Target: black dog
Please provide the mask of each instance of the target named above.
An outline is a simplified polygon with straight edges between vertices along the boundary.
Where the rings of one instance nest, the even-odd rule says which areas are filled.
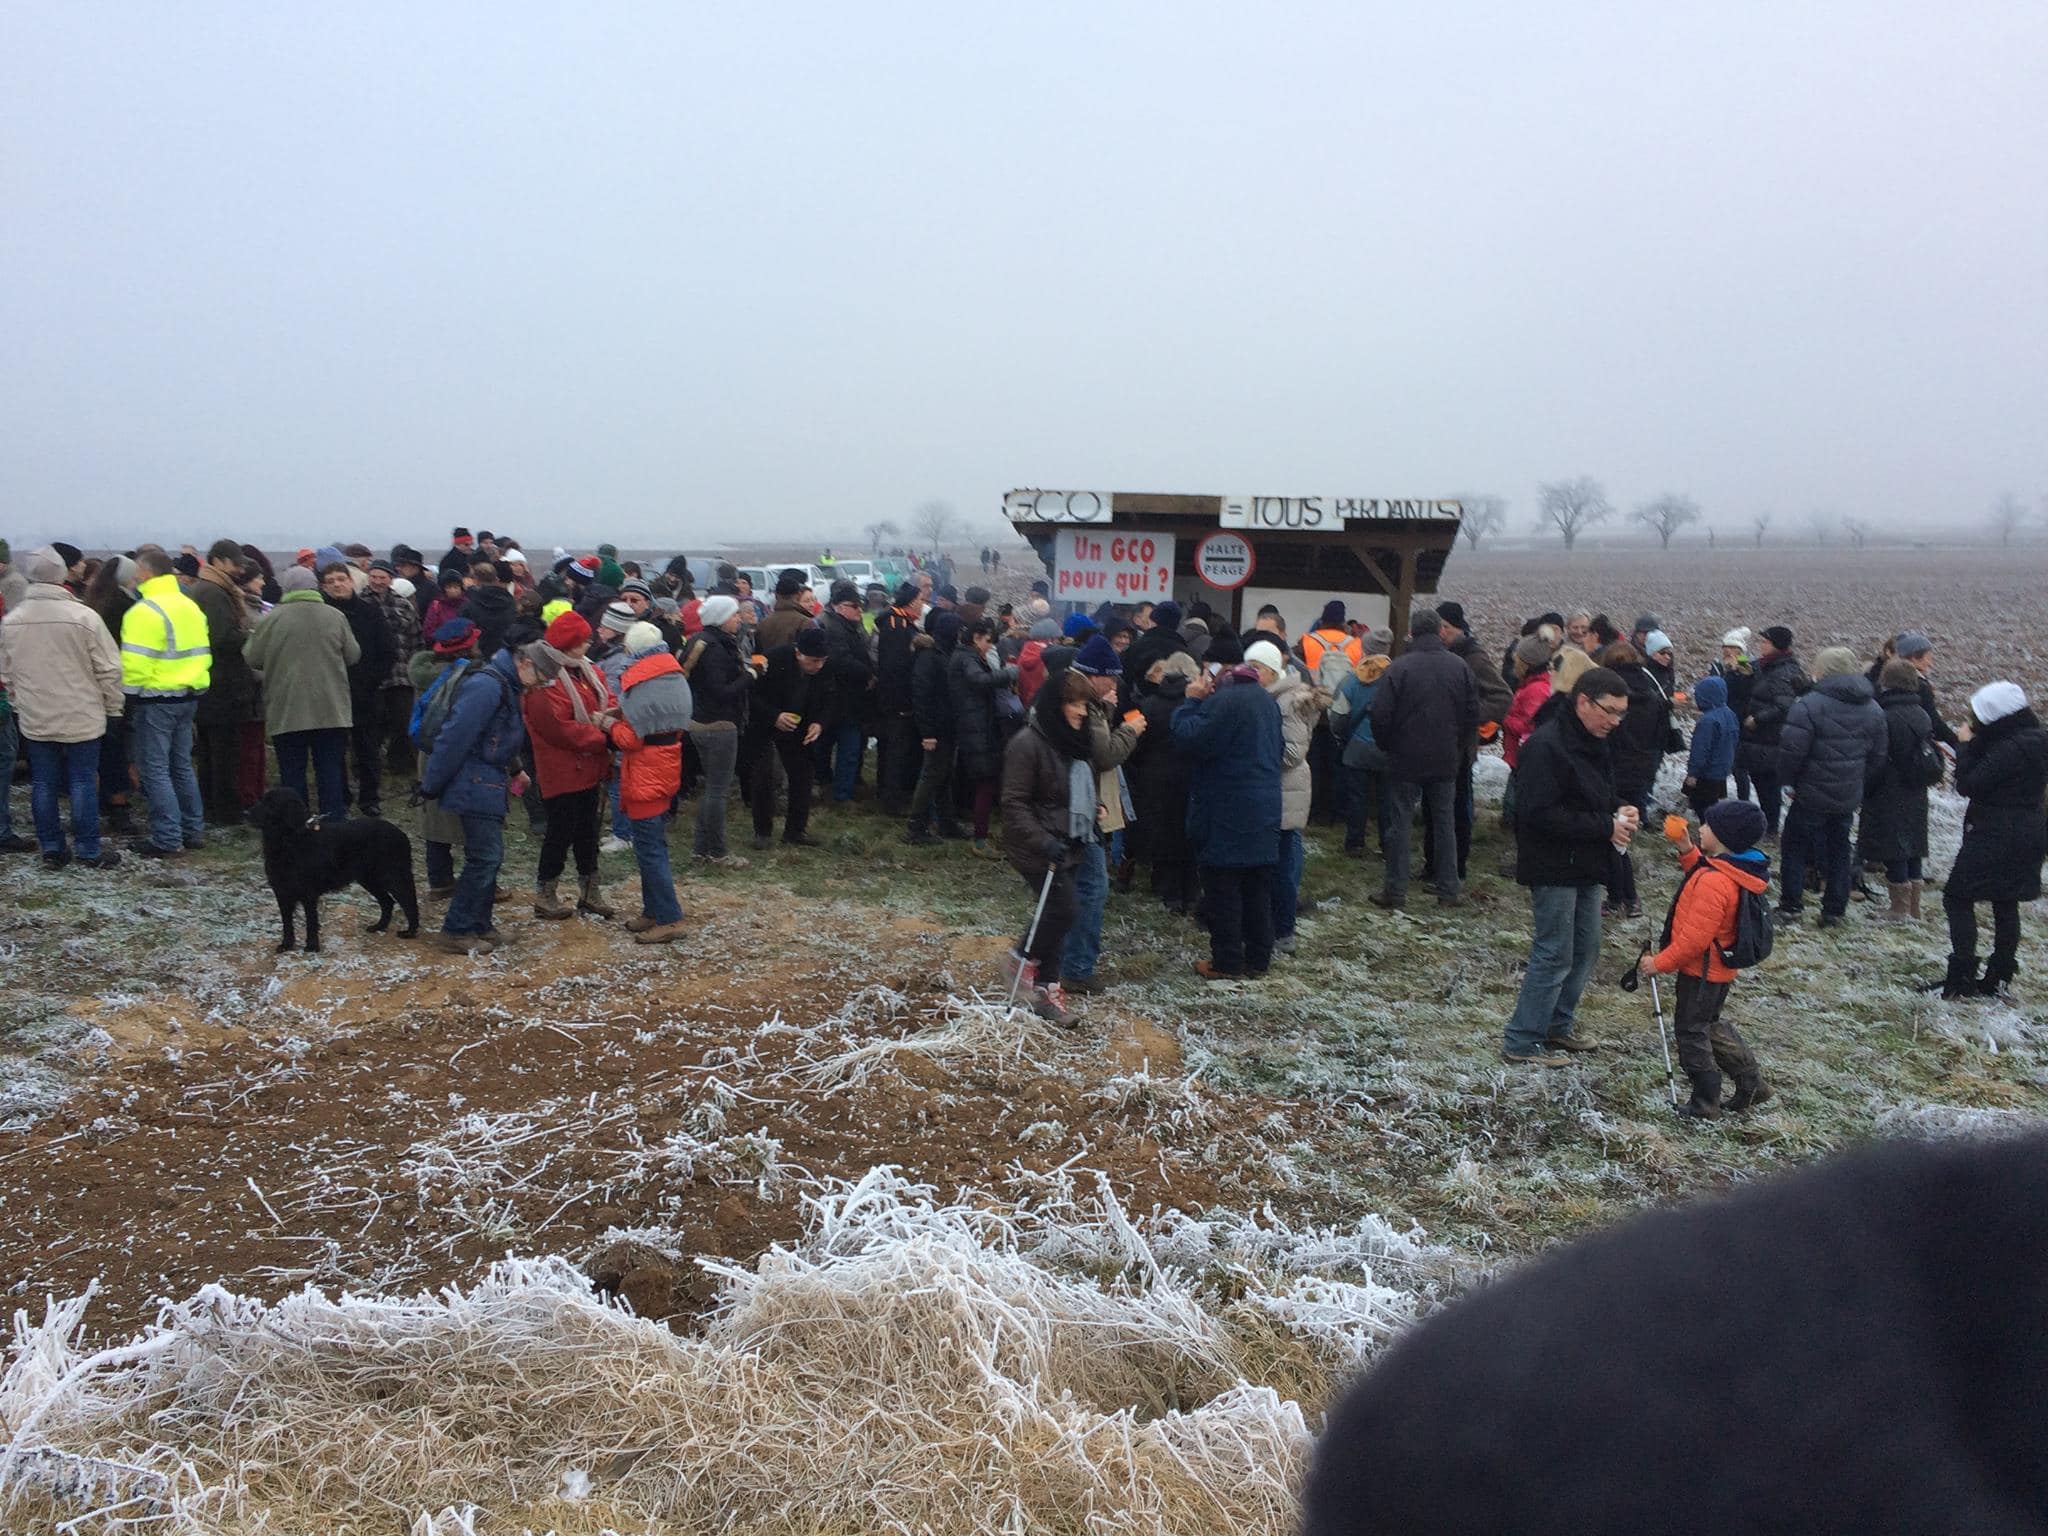
[[[1622,1533],[2048,1532],[2048,1472],[2038,1415],[2048,1399],[2048,1136],[1997,1141],[1886,1145],[1581,1240],[1445,1308],[1372,1365],[1331,1417],[1305,1490],[1305,1536],[1474,1536],[1617,1536]]]
[[[266,792],[248,814],[248,820],[262,831],[265,875],[278,903],[282,921],[281,953],[294,949],[294,906],[304,905],[307,952],[320,950],[318,907],[319,896],[359,883],[379,901],[382,915],[366,932],[387,931],[395,905],[402,907],[408,923],[398,937],[414,938],[420,923],[409,836],[390,823],[373,819],[353,819],[339,825],[325,825],[312,818],[305,802],[289,789],[275,788]]]

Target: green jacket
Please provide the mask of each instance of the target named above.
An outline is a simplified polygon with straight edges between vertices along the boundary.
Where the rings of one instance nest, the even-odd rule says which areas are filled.
[[[360,647],[343,612],[327,604],[318,590],[289,592],[257,624],[243,652],[250,668],[262,676],[265,726],[269,737],[300,731],[347,728],[353,723],[348,668],[360,658]]]

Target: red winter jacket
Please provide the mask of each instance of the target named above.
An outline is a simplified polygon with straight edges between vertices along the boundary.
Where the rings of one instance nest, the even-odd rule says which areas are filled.
[[[608,738],[596,725],[579,722],[562,684],[565,680],[582,694],[587,714],[616,707],[608,689],[601,685],[595,695],[582,673],[565,670],[557,681],[524,693],[521,708],[530,741],[534,772],[544,799],[602,785],[609,775],[610,757]]]
[[[1502,727],[1503,755],[1511,770],[1516,764],[1522,744],[1533,730],[1536,714],[1552,693],[1551,673],[1546,669],[1533,674],[1518,685]]]
[[[666,814],[680,788],[682,765],[681,732],[675,732],[651,744],[643,740],[623,717],[611,726],[611,741],[620,751],[620,803],[629,820],[641,820]],[[647,677],[681,671],[675,656],[658,650],[629,666],[619,681],[622,693]]]
[[[1048,641],[1033,639],[1027,641],[1018,656],[1018,673],[1016,689],[1020,701],[1028,707],[1045,681],[1047,669],[1043,657]]]

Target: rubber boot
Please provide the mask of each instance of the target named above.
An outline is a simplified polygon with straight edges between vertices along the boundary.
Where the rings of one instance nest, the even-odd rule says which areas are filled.
[[[1690,1101],[1678,1107],[1677,1112],[1682,1118],[1710,1121],[1721,1119],[1722,1111],[1720,1096],[1722,1083],[1721,1073],[1714,1071],[1688,1075],[1694,1092]]]
[[[557,890],[558,881],[537,881],[533,913],[538,918],[549,920],[563,920],[572,916],[575,908],[560,899]]]
[[[1916,921],[1922,919],[1922,894],[1926,883],[1921,880],[1914,880],[1907,883],[1909,910],[1909,917]]]
[[[1735,1091],[1723,1107],[1729,1113],[1741,1113],[1767,1102],[1774,1097],[1774,1090],[1761,1079],[1760,1073],[1750,1073],[1737,1076]]]
[[[615,909],[605,901],[599,877],[594,875],[582,882],[579,897],[575,910],[604,919],[611,919],[615,914]]]
[[[1940,990],[1941,997],[1946,1000],[1974,999],[1985,995],[1980,991],[1977,976],[1977,963],[1974,956],[1959,957],[1952,954],[1948,960],[1948,969]]]
[[[1912,889],[1911,883],[1887,883],[1890,902],[1888,910],[1880,916],[1883,921],[1897,923],[1909,921],[1912,915],[1910,894]]]
[[[2009,985],[2018,972],[2016,958],[1994,954],[1987,964],[1982,978],[1977,984],[1979,994],[1986,998],[2004,999],[2009,996]]]

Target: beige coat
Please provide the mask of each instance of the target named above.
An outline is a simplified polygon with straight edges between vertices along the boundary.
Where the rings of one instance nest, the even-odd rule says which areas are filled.
[[[1308,824],[1312,794],[1311,772],[1307,760],[1311,734],[1328,698],[1288,671],[1266,686],[1279,707],[1283,734],[1281,831],[1305,829]]]
[[[0,620],[0,668],[23,735],[30,740],[68,744],[96,740],[105,734],[107,718],[123,713],[120,653],[101,618],[60,584],[28,584],[23,599]]]
[[[266,734],[271,738],[296,731],[348,728],[353,720],[348,668],[360,659],[361,649],[344,614],[314,590],[289,593],[256,624],[243,653],[250,668],[262,677]]]

